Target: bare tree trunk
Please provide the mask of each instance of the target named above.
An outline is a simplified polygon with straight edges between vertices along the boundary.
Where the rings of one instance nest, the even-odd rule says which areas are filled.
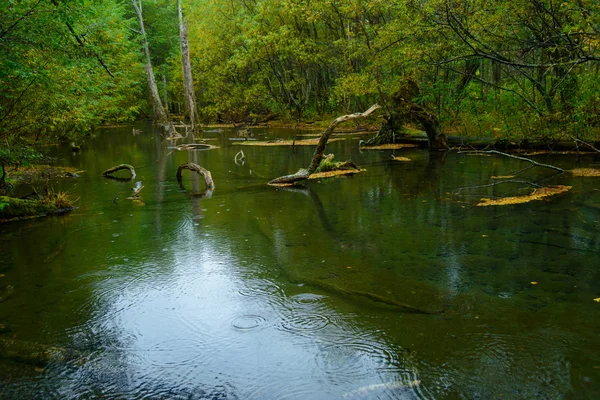
[[[144,51],[146,59],[146,63],[145,68],[148,80],[148,84],[154,112],[154,121],[163,124],[167,122],[168,116],[162,104],[153,71],[149,49],[143,20],[141,0],[131,0],[133,6],[138,17],[140,29],[142,35]]]
[[[184,20],[182,11],[181,0],[178,0],[179,32],[180,30],[180,41],[182,57],[182,65],[186,110],[189,116],[192,133],[196,132],[196,101],[194,92],[190,58],[188,40],[187,20]]]
[[[163,66],[162,80],[163,90],[163,98],[162,103],[167,114],[169,113],[168,92],[167,85],[166,68],[167,67]]]

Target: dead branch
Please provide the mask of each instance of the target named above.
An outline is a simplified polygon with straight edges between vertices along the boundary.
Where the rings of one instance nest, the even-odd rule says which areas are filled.
[[[495,150],[489,150],[485,151],[484,150],[480,151],[476,151],[472,153],[489,154],[497,154],[511,158],[512,158],[524,161],[531,163],[536,166],[552,169],[562,172],[564,172],[564,169],[551,165],[547,164],[539,163],[535,161],[528,158],[513,155],[505,153]]]
[[[234,159],[234,163],[237,165],[243,165],[245,161],[245,156],[242,149],[235,155]]]
[[[455,194],[459,194],[463,190],[468,190],[484,188],[495,186],[500,184],[509,183],[515,183],[524,184],[536,187],[537,188],[541,188],[542,186],[532,182],[520,180],[502,180],[500,181],[496,181],[490,184],[473,186],[463,187],[457,189],[452,192]]]
[[[297,181],[307,179],[311,174],[315,172],[321,162],[326,145],[328,141],[335,129],[340,123],[360,118],[365,118],[381,107],[377,104],[375,104],[363,113],[358,113],[341,116],[332,121],[326,130],[322,133],[316,149],[315,150],[312,161],[307,169],[301,169],[294,174],[279,177],[269,182],[270,184],[293,183]]]
[[[131,179],[135,179],[136,175],[134,167],[128,164],[122,164],[117,166],[110,168],[103,172],[103,176],[107,177],[111,174],[117,171],[126,169],[130,171],[131,175]]]
[[[595,151],[600,153],[600,150],[591,144],[587,142],[581,140],[573,137],[573,139],[576,143],[580,143],[589,147]]]
[[[132,188],[133,191],[132,195],[128,198],[133,199],[139,197],[139,194],[144,187],[143,185],[139,185],[139,186]]]
[[[185,169],[196,172],[197,173],[204,178],[205,183],[207,192],[212,192],[215,188],[214,182],[211,175],[210,171],[209,171],[194,163],[184,163],[179,166],[176,177],[180,185],[182,185],[182,171]]]

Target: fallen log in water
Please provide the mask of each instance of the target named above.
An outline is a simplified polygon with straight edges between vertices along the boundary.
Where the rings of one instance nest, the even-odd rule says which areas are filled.
[[[298,280],[298,283],[308,284],[309,285],[326,291],[332,293],[346,297],[357,298],[363,298],[390,308],[395,309],[401,312],[417,314],[440,314],[445,311],[441,309],[426,309],[396,301],[395,299],[384,297],[374,293],[355,290],[344,288],[334,284],[325,282],[323,280],[313,279],[305,279],[303,278]]]
[[[119,165],[108,169],[103,172],[103,176],[108,177],[113,173],[120,170],[125,170],[125,169],[129,170],[131,174],[131,178],[129,179],[133,179],[137,176],[136,175],[134,167],[128,164],[121,164]]]
[[[1,303],[7,300],[11,297],[14,292],[14,286],[10,285],[7,285],[2,288],[0,288],[0,303]]]
[[[365,118],[381,107],[376,104],[363,113],[356,113],[339,117],[332,121],[325,131],[322,134],[318,142],[317,148],[315,150],[311,163],[307,169],[301,169],[294,174],[279,177],[269,182],[269,184],[274,184],[293,183],[302,180],[308,179],[309,176],[317,170],[324,156],[323,155],[327,142],[337,126],[338,125],[343,122],[360,118]]]

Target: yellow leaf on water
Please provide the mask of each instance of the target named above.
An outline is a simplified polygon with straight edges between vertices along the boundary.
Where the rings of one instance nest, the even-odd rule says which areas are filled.
[[[353,268],[350,266],[345,267],[348,269],[349,269]]]
[[[487,238],[489,236],[485,234],[482,234],[482,235],[483,238]]]
[[[481,198],[480,202],[475,206],[494,206],[509,205],[525,203],[535,200],[540,200],[547,197],[563,193],[568,191],[573,187],[562,185],[556,185],[554,186],[549,186],[535,189],[530,195],[506,197],[497,199]]]
[[[592,299],[596,302],[599,302],[600,304],[600,298],[599,298]]]
[[[533,285],[537,285],[538,283],[539,282],[532,281],[531,284]]]

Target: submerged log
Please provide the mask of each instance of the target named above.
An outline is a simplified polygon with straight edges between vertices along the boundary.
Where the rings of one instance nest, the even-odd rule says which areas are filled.
[[[215,185],[211,175],[210,171],[209,171],[194,163],[184,163],[179,166],[176,177],[180,185],[182,186],[182,170],[188,170],[193,171],[197,173],[204,178],[205,183],[207,192],[211,192],[215,189]]]
[[[0,358],[43,367],[51,362],[66,362],[78,359],[82,356],[76,351],[58,347],[49,346],[37,343],[5,338],[0,338]]]
[[[328,141],[335,129],[340,123],[361,118],[365,118],[381,107],[380,105],[375,104],[363,113],[358,113],[341,116],[332,121],[326,130],[322,133],[314,153],[312,161],[307,169],[301,169],[294,174],[279,177],[269,182],[271,184],[293,183],[302,180],[308,179],[309,176],[316,171],[320,164]]]
[[[135,179],[136,175],[134,167],[128,164],[120,164],[120,165],[110,168],[103,172],[103,176],[107,177],[113,173],[120,170],[124,170],[126,169],[130,171],[131,175],[131,179]]]
[[[4,302],[4,301],[8,300],[14,292],[14,287],[11,285],[6,285],[6,286],[0,289],[0,303]]]

